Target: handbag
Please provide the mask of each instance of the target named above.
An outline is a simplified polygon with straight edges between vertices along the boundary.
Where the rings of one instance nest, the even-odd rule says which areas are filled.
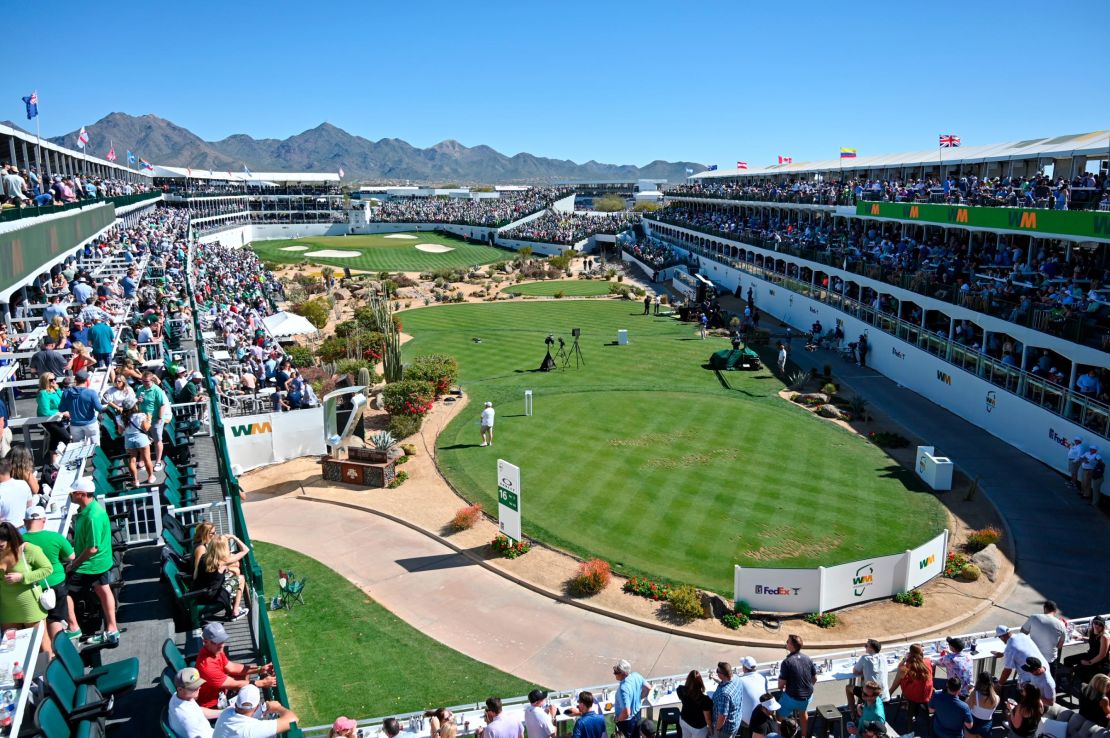
[[[48,613],[53,610],[57,603],[56,593],[53,588],[44,588],[37,583],[31,585],[32,593],[35,594],[37,600],[40,607],[43,611]],[[20,554],[20,559],[24,564],[28,571],[30,570],[22,550]]]

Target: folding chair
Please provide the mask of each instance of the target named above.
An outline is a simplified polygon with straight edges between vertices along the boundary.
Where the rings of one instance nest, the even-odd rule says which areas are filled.
[[[287,572],[279,570],[279,598],[283,607],[290,608],[296,603],[305,604],[302,594],[308,578],[297,579],[292,571]]]

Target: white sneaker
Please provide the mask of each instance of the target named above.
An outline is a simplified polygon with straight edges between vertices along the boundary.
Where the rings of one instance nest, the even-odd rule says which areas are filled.
[[[491,445],[484,442],[483,441],[480,445],[480,447],[485,447],[489,445]]]
[[[154,464],[154,468],[156,472],[161,471],[164,469],[164,463],[161,461],[159,461]]]

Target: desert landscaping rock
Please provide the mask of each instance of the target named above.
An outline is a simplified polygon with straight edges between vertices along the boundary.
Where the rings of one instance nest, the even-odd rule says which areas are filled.
[[[824,405],[829,403],[829,396],[823,393],[805,393],[796,395],[793,399],[795,402],[802,403],[806,403]]]
[[[1000,566],[1001,553],[995,544],[991,544],[971,557],[970,562],[978,567],[984,576],[993,583],[996,579]]]
[[[822,404],[816,410],[817,414],[823,417],[839,420],[843,420],[845,417],[843,413],[835,406],[831,404]]]

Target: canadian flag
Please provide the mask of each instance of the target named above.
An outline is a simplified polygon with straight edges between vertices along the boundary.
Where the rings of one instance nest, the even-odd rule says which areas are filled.
[[[779,155],[778,158],[778,164],[792,164],[792,157],[790,157]]]

